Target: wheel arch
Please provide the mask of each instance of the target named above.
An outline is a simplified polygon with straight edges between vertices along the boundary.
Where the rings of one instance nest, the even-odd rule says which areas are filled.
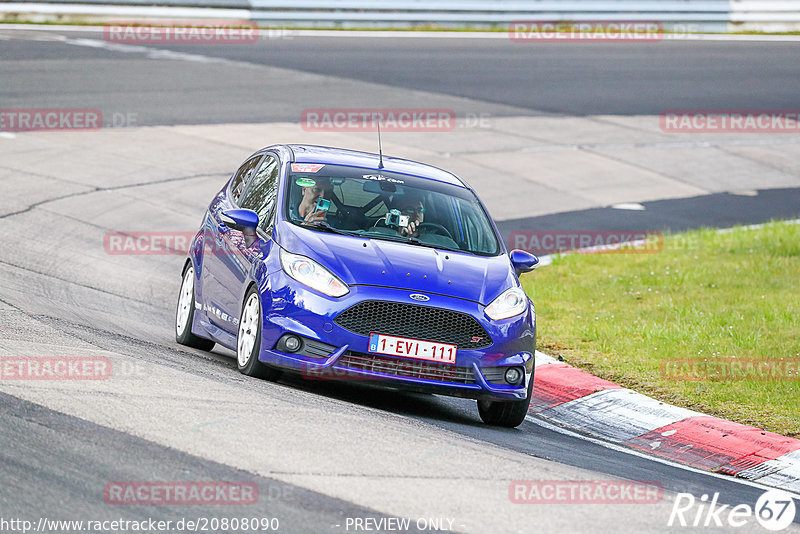
[[[257,282],[251,279],[244,289],[242,300],[242,305],[244,305],[244,301],[252,288],[255,287],[256,289],[259,293],[259,298],[260,296],[261,290]]]
[[[184,263],[183,267],[181,271],[181,277],[183,277],[190,266],[194,267],[193,263],[191,258],[187,257]]]

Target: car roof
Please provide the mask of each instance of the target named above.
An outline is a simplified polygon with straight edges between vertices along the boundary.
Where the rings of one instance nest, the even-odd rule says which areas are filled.
[[[285,146],[293,151],[295,157],[294,161],[300,163],[320,163],[361,167],[371,169],[378,169],[379,158],[378,154],[357,151],[332,147],[309,145],[299,145],[291,144]],[[467,186],[461,179],[449,172],[439,168],[414,161],[391,157],[383,155],[384,170],[442,182],[466,188]]]

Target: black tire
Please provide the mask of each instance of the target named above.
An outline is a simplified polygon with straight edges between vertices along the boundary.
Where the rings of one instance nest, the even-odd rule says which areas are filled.
[[[479,414],[484,423],[489,425],[514,428],[520,425],[524,420],[528,412],[532,394],[533,380],[533,373],[527,390],[527,398],[523,400],[513,401],[499,401],[477,400]]]
[[[275,381],[282,375],[282,371],[269,366],[259,361],[258,356],[260,351],[262,323],[260,295],[257,287],[252,286],[244,297],[239,323],[239,329],[237,337],[237,366],[240,372],[248,376]],[[245,341],[245,336],[252,337],[252,345]],[[251,301],[256,303],[254,308],[247,309]],[[256,314],[253,321],[252,313]],[[247,310],[248,317],[244,317]]]
[[[194,282],[194,270],[192,264],[187,264],[182,276],[182,282],[176,307],[176,316],[175,320],[176,340],[179,344],[206,351],[210,351],[214,346],[216,342],[194,335],[191,330],[195,307]],[[190,298],[188,294],[189,290],[191,293]],[[184,307],[188,305],[188,309]]]

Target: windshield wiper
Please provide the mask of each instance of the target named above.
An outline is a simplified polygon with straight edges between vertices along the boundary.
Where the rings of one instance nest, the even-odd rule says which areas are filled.
[[[410,243],[419,246],[444,250],[448,251],[472,253],[471,251],[458,248],[447,247],[426,242],[420,240],[419,238],[406,236],[403,242]]]
[[[458,248],[447,247],[430,243],[423,241],[418,238],[399,234],[395,235],[379,233],[381,234],[366,232],[358,232],[354,234],[372,239],[385,240],[396,242],[406,243],[429,248],[434,248],[448,251],[459,252],[464,252],[474,254],[471,251]]]
[[[324,221],[309,222],[305,221],[301,221],[296,223],[304,227],[322,230],[341,235],[353,235],[353,233],[348,231],[340,230],[332,226],[328,223]]]

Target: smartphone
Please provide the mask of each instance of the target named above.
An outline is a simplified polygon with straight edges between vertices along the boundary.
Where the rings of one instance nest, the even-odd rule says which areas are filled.
[[[315,211],[319,212],[320,211],[328,211],[330,207],[330,200],[324,199],[325,198],[320,198],[317,203]]]

